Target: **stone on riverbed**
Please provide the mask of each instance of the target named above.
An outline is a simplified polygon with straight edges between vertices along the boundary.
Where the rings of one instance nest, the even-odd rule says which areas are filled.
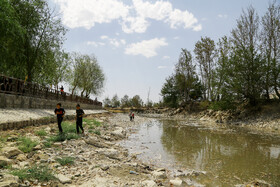
[[[70,183],[72,183],[71,179],[64,175],[60,174],[59,174],[55,177],[57,177],[59,181],[63,184]]]
[[[117,129],[112,132],[111,135],[121,138],[124,138],[126,134],[125,130],[121,127],[117,127]]]
[[[158,185],[152,180],[145,180],[147,181],[143,181],[142,184],[144,187],[155,187]]]
[[[19,183],[19,178],[17,176],[9,175],[11,174],[6,174],[2,173],[1,175],[0,173],[0,186],[3,187],[15,187],[19,186],[18,181]]]
[[[182,184],[182,180],[179,178],[177,178],[173,180],[170,180],[170,184],[176,186],[181,186]]]
[[[22,153],[18,148],[14,147],[3,147],[5,148],[1,148],[3,149],[1,150],[4,155],[8,158],[11,158],[16,156],[20,154],[22,154]]]
[[[99,139],[92,138],[88,138],[90,139],[86,139],[85,142],[90,145],[92,145],[98,148],[108,148],[108,144],[107,146],[106,144],[99,141],[97,140]]]
[[[165,172],[163,171],[153,171],[152,174],[156,179],[166,179],[167,177]]]
[[[0,157],[0,168],[11,164],[12,162],[13,161],[5,157],[1,156]]]

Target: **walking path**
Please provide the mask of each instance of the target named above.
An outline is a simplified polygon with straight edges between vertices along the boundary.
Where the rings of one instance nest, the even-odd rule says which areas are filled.
[[[54,109],[0,109],[0,123],[12,122],[23,121],[33,119],[39,119],[45,117],[53,117],[54,115]],[[103,110],[84,110],[86,114],[90,114],[103,113],[107,111]],[[66,110],[66,115],[74,115],[76,111],[77,110]]]

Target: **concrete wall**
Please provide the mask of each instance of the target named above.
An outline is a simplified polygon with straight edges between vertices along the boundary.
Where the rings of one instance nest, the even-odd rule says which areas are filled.
[[[75,109],[75,107],[77,103],[65,101],[51,100],[49,100],[41,98],[34,98],[25,96],[15,95],[0,93],[0,108],[11,109],[11,108],[16,109],[16,108],[21,109],[53,109],[57,106],[55,105],[59,102],[62,103],[62,107],[66,109]],[[94,105],[80,103],[83,109],[102,109],[102,106],[98,106]]]

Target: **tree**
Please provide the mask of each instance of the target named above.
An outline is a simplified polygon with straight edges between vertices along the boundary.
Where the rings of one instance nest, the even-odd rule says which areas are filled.
[[[124,95],[124,96],[121,100],[121,106],[122,108],[126,107],[130,107],[131,105],[130,100],[128,95]]]
[[[265,60],[264,66],[265,72],[264,83],[264,87],[266,94],[266,98],[269,99],[269,95],[272,89],[275,91],[276,95],[280,98],[279,88],[280,86],[279,81],[280,83],[280,44],[279,46],[280,40],[280,5],[277,5],[275,1],[274,2],[270,4],[267,11],[263,17],[262,18],[262,29],[261,33],[262,45],[262,50]]]
[[[89,97],[90,94],[94,94],[97,95],[102,92],[102,89],[104,85],[105,76],[101,68],[98,63],[96,58],[92,55],[93,56],[86,55],[82,55],[78,53],[74,53],[73,52],[71,62],[72,60],[72,70],[68,76],[69,78],[69,83],[71,87],[72,91],[72,95],[74,93],[76,89],[80,89],[81,91],[81,96],[84,96]]]
[[[246,12],[244,10],[241,16],[237,21],[237,27],[232,30],[233,51],[231,59],[231,66],[229,67],[230,71],[231,86],[234,93],[241,94],[242,97],[249,100],[250,104],[255,105],[257,101],[260,97],[262,90],[262,76],[264,73],[263,65],[260,53],[259,52],[260,47],[259,34],[259,18],[254,8],[253,7],[249,7]]]
[[[216,64],[216,68],[214,74],[213,86],[214,92],[213,92],[215,100],[219,101],[221,99],[226,99],[226,95],[227,96],[230,94],[229,85],[231,85],[231,81],[229,78],[228,74],[232,72],[227,72],[230,68],[231,64],[230,63],[230,59],[232,52],[231,47],[232,49],[232,45],[231,42],[227,36],[225,36],[221,38],[217,44],[217,56],[218,56]]]
[[[120,101],[116,93],[111,100],[111,103],[112,107],[119,107],[120,105]]]
[[[178,97],[182,104],[185,104],[192,99],[190,97],[192,89],[194,88],[195,81],[197,81],[196,77],[195,66],[193,63],[191,52],[185,49],[182,49],[179,59],[178,63],[175,66],[175,82],[176,88],[178,91]]]
[[[161,94],[163,98],[163,102],[166,106],[175,108],[176,107],[178,106],[178,93],[176,87],[176,81],[174,75],[168,77],[161,90]]]
[[[103,101],[104,108],[105,107],[110,107],[111,105],[111,101],[109,97],[106,97]]]
[[[194,51],[196,55],[196,59],[198,63],[201,77],[203,85],[206,89],[206,93],[204,95],[204,99],[209,99],[207,100],[213,99],[213,91],[212,87],[213,79],[213,75],[215,67],[214,61],[215,55],[215,44],[213,40],[211,38],[207,37],[203,38],[202,36],[201,40],[196,43]]]
[[[143,102],[139,95],[135,95],[131,100],[132,101],[130,101],[132,106],[138,108],[142,106],[143,104]]]
[[[55,52],[60,51],[63,43],[66,30],[62,25],[59,17],[49,8],[47,3],[43,0],[2,0],[0,5],[1,9],[3,4],[5,11],[0,10],[1,22],[1,28],[0,30],[1,34],[0,39],[1,45],[0,54],[3,59],[1,62],[1,72],[8,75],[23,79],[28,75],[28,81],[35,81],[43,84],[47,84],[49,80],[49,76],[45,76],[45,72],[56,71],[53,64],[53,57]]]

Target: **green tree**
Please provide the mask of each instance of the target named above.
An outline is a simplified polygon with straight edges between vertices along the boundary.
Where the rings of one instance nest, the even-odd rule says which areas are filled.
[[[130,101],[132,106],[138,108],[142,106],[143,104],[143,102],[139,95],[135,95],[131,100],[132,101]]]
[[[178,106],[178,92],[176,88],[176,83],[175,76],[173,75],[169,77],[168,77],[161,90],[161,94],[163,98],[163,104],[169,107],[173,107],[174,108]]]
[[[204,99],[213,100],[213,91],[212,87],[213,83],[213,77],[215,66],[214,59],[216,55],[215,52],[215,41],[208,37],[203,38],[202,36],[201,40],[196,43],[194,51],[196,56],[196,59],[198,63],[203,86],[206,88],[206,92],[204,95]]]
[[[111,105],[111,101],[109,97],[106,97],[103,101],[104,108],[105,107],[110,107]]]
[[[265,61],[264,66],[265,72],[264,83],[264,87],[266,95],[266,98],[269,99],[269,95],[273,89],[276,94],[280,99],[279,87],[280,87],[280,45],[279,46],[280,40],[280,5],[276,3],[276,1],[272,2],[274,3],[269,4],[268,10],[262,18],[262,22],[261,20],[262,26],[261,36],[262,42],[262,50],[264,57]]]
[[[71,87],[72,91],[72,95],[74,93],[76,89],[82,90],[81,91],[81,96],[84,96],[89,97],[90,94],[94,94],[97,95],[102,92],[102,89],[104,85],[105,77],[105,76],[101,68],[98,63],[96,58],[92,55],[93,56],[86,55],[82,55],[78,53],[73,53],[71,58],[72,68],[68,76],[69,83]]]
[[[122,99],[121,97],[121,106],[122,108],[126,107],[130,107],[131,105],[130,100],[128,95],[124,95]]]
[[[185,49],[182,49],[179,59],[178,63],[175,66],[175,82],[176,88],[178,92],[179,101],[184,105],[185,104],[189,101],[191,100],[190,94],[191,96],[191,91],[193,90],[195,82],[197,81],[196,77],[195,66],[193,63],[191,52]]]
[[[120,105],[120,101],[118,96],[116,95],[118,94],[116,94],[112,97],[111,102],[112,107],[119,107]]]
[[[231,82],[232,92],[239,94],[244,98],[249,100],[250,104],[255,105],[260,96],[263,89],[262,86],[262,78],[264,73],[263,64],[259,51],[260,47],[259,34],[259,18],[254,8],[253,7],[249,7],[246,12],[244,10],[241,16],[237,21],[237,27],[232,30],[232,34],[233,50],[229,69],[230,73],[229,74]]]

